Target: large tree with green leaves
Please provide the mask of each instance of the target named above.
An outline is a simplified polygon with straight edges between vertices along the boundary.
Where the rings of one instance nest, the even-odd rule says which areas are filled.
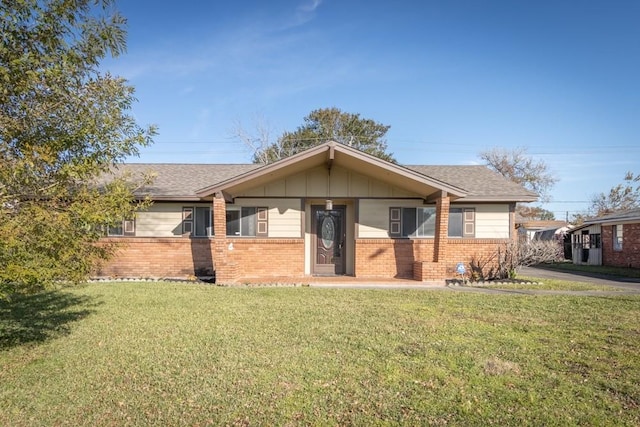
[[[37,290],[54,282],[83,280],[100,260],[109,256],[114,249],[108,245],[96,244],[102,235],[103,225],[116,224],[124,218],[133,216],[138,207],[133,196],[131,182],[123,177],[98,186],[98,178],[151,142],[155,129],[140,127],[129,112],[134,100],[133,89],[125,80],[100,71],[99,64],[107,55],[117,56],[125,50],[125,19],[115,11],[113,0],[0,0],[0,198],[0,297],[16,292]]]
[[[267,140],[248,137],[246,132],[238,131],[237,135],[254,150],[253,162],[266,164],[292,155],[319,144],[332,140],[355,148],[385,160],[395,162],[392,154],[387,152],[387,145],[385,136],[390,127],[370,119],[363,118],[358,114],[344,112],[335,107],[314,110],[304,118],[304,123],[292,132],[285,132],[273,143]]]
[[[526,148],[521,147],[509,150],[502,148],[494,148],[480,152],[479,157],[487,166],[511,181],[521,185],[525,188],[537,194],[542,202],[546,202],[550,200],[550,190],[557,181],[550,170],[547,164],[542,160],[535,160],[528,155]],[[553,213],[540,207],[529,207],[526,205],[517,205],[517,212],[524,218],[533,219],[553,219]]]

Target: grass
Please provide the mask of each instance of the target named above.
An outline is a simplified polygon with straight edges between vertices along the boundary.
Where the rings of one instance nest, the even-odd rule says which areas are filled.
[[[60,425],[392,425],[640,425],[640,296],[610,297],[491,295],[448,291],[328,289],[308,288],[232,288],[170,283],[95,284],[0,302],[0,425],[25,426]]]

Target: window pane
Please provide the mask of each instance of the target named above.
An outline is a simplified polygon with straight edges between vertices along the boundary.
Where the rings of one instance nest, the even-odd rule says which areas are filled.
[[[241,225],[241,236],[256,236],[256,207],[242,207],[241,210],[242,214]]]
[[[435,230],[436,210],[432,207],[426,208],[417,208],[418,220],[418,224],[417,235],[424,237],[433,237],[435,234]]]
[[[195,236],[211,236],[211,219],[210,208],[206,207],[196,207],[196,215],[195,219],[196,221],[196,225]]]
[[[613,246],[614,250],[622,250],[623,242],[623,225],[621,224],[619,225],[613,225]]]
[[[403,237],[414,235],[416,231],[416,208],[402,208],[402,235]]]
[[[120,222],[120,223],[114,226],[110,226],[108,229],[108,235],[111,236],[124,236],[122,222]]]
[[[463,237],[463,210],[460,208],[450,208],[449,212],[448,229],[448,237]]]
[[[240,236],[240,211],[236,210],[227,210],[226,213],[226,234],[229,236]]]

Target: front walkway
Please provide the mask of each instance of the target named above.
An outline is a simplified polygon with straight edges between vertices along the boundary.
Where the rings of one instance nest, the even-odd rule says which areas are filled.
[[[360,278],[349,276],[316,276],[294,277],[289,276],[264,278],[266,277],[247,278],[240,280],[236,285],[249,284],[274,285],[294,285],[318,288],[353,289],[372,289],[387,290],[394,289],[417,290],[441,290],[474,293],[524,295],[563,295],[586,296],[613,296],[640,295],[640,279],[626,278],[583,273],[575,274],[533,267],[523,267],[518,275],[530,277],[555,279],[596,284],[610,286],[617,289],[609,291],[574,291],[552,290],[520,289],[504,289],[468,286],[461,286],[440,281],[423,282],[407,279]]]

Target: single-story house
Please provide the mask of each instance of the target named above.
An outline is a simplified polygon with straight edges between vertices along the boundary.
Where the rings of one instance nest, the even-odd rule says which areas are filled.
[[[107,239],[124,243],[114,258],[100,267],[96,275],[111,277],[169,277],[214,275],[219,283],[245,282],[255,278],[301,278],[326,275],[345,275],[363,278],[404,278],[422,281],[453,277],[458,263],[468,264],[474,258],[489,257],[503,244],[517,240],[514,217],[515,203],[535,201],[536,195],[483,166],[403,166],[385,161],[345,145],[334,142],[328,142],[268,165],[240,164],[125,164],[118,169],[135,175],[153,171],[156,176],[154,183],[138,190],[139,197],[150,196],[154,204],[111,230]]]
[[[574,264],[595,265],[640,268],[640,209],[633,209],[587,220],[581,225],[570,231],[572,242],[572,259]]]

